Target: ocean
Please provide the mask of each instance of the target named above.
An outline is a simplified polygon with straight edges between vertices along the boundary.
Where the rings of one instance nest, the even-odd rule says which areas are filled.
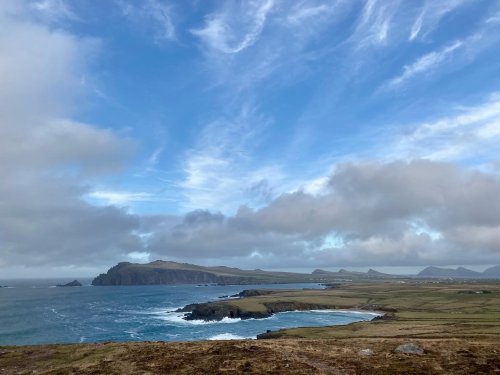
[[[90,280],[81,280],[83,287],[58,288],[53,286],[61,280],[13,280],[1,281],[0,285],[8,285],[8,288],[0,288],[0,345],[15,345],[117,341],[178,341],[255,338],[259,333],[282,328],[313,326],[340,325],[358,321],[370,320],[378,314],[370,312],[342,311],[337,310],[292,312],[278,313],[269,318],[244,320],[227,318],[219,322],[189,321],[182,319],[183,314],[174,311],[179,308],[191,303],[197,303],[221,299],[218,297],[236,294],[244,289],[261,288],[284,289],[323,288],[318,284],[294,284],[207,286],[185,285],[115,286],[90,286]]]

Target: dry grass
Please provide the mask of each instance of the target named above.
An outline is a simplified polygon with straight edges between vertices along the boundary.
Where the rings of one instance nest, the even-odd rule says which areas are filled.
[[[285,340],[197,342],[189,343],[124,343],[43,346],[15,348],[1,348],[0,353],[0,372],[5,375],[18,374],[221,374],[247,373],[252,374],[461,374],[493,374],[500,369],[499,354],[496,341],[464,341],[455,339],[445,340],[412,340],[426,350],[422,356],[398,354],[393,352],[397,345],[408,341],[400,339],[296,340]],[[372,349],[374,354],[370,356],[360,354],[360,349]]]

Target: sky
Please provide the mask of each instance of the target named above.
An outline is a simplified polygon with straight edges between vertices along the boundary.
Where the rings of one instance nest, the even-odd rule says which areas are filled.
[[[244,268],[293,269],[468,265],[475,267],[500,264],[500,2],[493,0],[307,0],[189,1],[157,0],[128,1],[4,0],[0,1],[0,277],[25,277],[95,275],[121,261],[144,262],[160,259],[207,265],[230,265]]]

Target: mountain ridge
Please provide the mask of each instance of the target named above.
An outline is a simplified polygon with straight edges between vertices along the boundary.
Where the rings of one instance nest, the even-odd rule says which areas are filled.
[[[170,261],[157,260],[146,264],[126,262],[121,262],[111,268],[105,273],[99,275],[92,281],[92,285],[98,286],[111,285],[151,285],[174,284],[237,284],[246,285],[250,284],[303,283],[325,283],[341,281],[346,282],[354,280],[371,279],[375,280],[379,279],[438,278],[500,278],[500,266],[494,266],[487,269],[483,272],[476,272],[460,266],[456,269],[431,266],[424,269],[416,275],[392,275],[371,269],[366,272],[352,271],[341,269],[337,272],[320,269],[316,269],[310,273],[299,273],[279,271],[265,271],[260,269],[248,270],[225,266],[203,266],[186,263],[181,263]]]

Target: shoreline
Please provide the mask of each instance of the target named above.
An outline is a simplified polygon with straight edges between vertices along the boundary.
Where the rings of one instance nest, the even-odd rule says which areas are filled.
[[[299,290],[253,289],[248,289],[228,298],[220,300],[189,304],[176,310],[176,312],[185,313],[183,319],[190,321],[194,320],[211,321],[220,321],[225,318],[239,318],[243,320],[254,319],[263,319],[268,318],[278,313],[297,311],[317,311],[324,312],[328,311],[337,312],[345,311],[372,314],[377,317],[395,313],[397,309],[369,303],[361,304],[343,304],[339,305],[336,301],[321,300],[309,300],[303,297],[312,293],[317,295],[319,292],[330,291],[337,288],[327,289],[309,290],[305,289]],[[292,296],[299,296],[297,299]],[[250,307],[246,302],[250,302]],[[252,301],[255,305],[251,305]]]

